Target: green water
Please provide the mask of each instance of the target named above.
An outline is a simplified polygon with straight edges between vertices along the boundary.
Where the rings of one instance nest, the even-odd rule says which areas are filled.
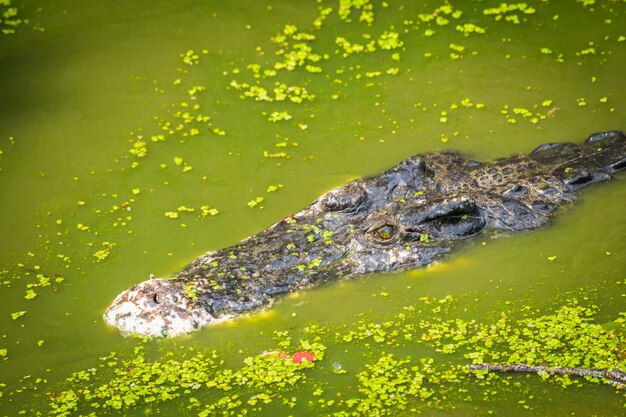
[[[30,20],[12,35],[0,36],[0,300],[0,348],[8,352],[0,360],[0,415],[47,415],[48,392],[60,392],[72,372],[95,367],[112,351],[130,354],[141,341],[123,337],[103,323],[102,313],[117,294],[150,275],[170,276],[203,252],[231,245],[307,205],[320,194],[359,176],[373,175],[411,155],[435,150],[457,150],[483,160],[527,151],[546,141],[580,141],[596,131],[626,128],[626,2],[529,1],[535,12],[511,11],[495,15],[482,12],[501,3],[497,1],[449,2],[464,14],[457,18],[439,11],[449,22],[420,22],[419,14],[431,14],[445,2],[374,1],[374,23],[359,22],[360,11],[353,11],[351,23],[338,18],[336,1],[201,1],[59,2],[13,1],[22,17]],[[561,211],[551,227],[524,234],[471,243],[433,268],[343,281],[285,298],[267,312],[211,327],[179,339],[148,341],[145,348],[153,352],[189,346],[214,348],[229,367],[239,367],[243,357],[275,348],[274,331],[299,331],[314,320],[337,330],[360,319],[383,320],[426,297],[455,296],[465,317],[485,321],[527,305],[544,310],[567,303],[570,297],[599,306],[602,318],[609,319],[625,309],[624,179],[583,191],[579,202]],[[566,389],[537,378],[518,377],[517,385],[488,402],[451,400],[442,411],[422,406],[424,415],[585,415],[620,416],[626,399],[609,387],[588,384]],[[317,37],[309,43],[322,60],[306,63],[323,70],[309,73],[304,66],[259,80],[270,87],[275,81],[304,88],[315,98],[301,102],[244,100],[231,82],[254,84],[253,63],[266,68],[283,59],[270,39],[290,24]],[[325,388],[327,400],[355,394],[355,375],[388,348],[362,345],[334,346],[329,337],[326,358],[307,377]],[[251,415],[317,415],[338,410],[322,411],[306,385],[288,395],[303,398],[293,410],[273,403]],[[109,415],[197,415],[183,399],[109,411]],[[364,44],[386,32],[398,33],[402,47],[344,56],[337,37]],[[312,28],[320,7],[334,8],[319,30]],[[181,110],[211,118],[187,124],[175,115]],[[455,30],[466,22],[485,29],[484,35]],[[327,371],[333,361],[341,361],[349,373],[337,375]],[[144,141],[148,151],[143,158],[130,153],[133,144]],[[37,273],[50,277],[48,287],[27,287],[38,282]],[[292,119],[270,122],[272,112],[288,112]],[[219,209],[219,214],[202,216],[202,206]],[[199,57],[186,64],[183,57],[191,49]],[[265,199],[253,208],[247,204],[259,196]],[[10,314],[27,311],[15,320]],[[190,95],[193,86],[205,88]],[[158,134],[167,140],[151,141]]]

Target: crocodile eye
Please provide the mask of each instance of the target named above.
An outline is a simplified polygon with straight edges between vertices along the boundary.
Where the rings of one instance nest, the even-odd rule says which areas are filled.
[[[374,231],[377,237],[381,239],[382,240],[388,240],[392,238],[394,234],[394,230],[393,226],[389,225],[386,224],[378,228]]]
[[[363,236],[368,244],[381,245],[389,245],[394,243],[401,239],[403,235],[403,230],[393,217],[386,215],[377,215],[368,220],[364,223],[366,227],[363,231]]]

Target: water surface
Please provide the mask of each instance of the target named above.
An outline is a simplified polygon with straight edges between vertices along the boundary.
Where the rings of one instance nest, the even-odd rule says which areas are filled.
[[[0,348],[8,351],[0,362],[1,415],[48,413],[49,392],[60,392],[72,372],[95,367],[113,351],[131,355],[139,340],[123,337],[102,322],[102,313],[118,293],[153,274],[167,277],[204,252],[231,245],[307,205],[325,191],[359,177],[373,175],[416,153],[452,149],[485,160],[531,150],[543,142],[583,140],[593,132],[625,128],[626,4],[613,1],[580,2],[530,1],[526,9],[484,13],[501,4],[493,1],[449,2],[456,17],[440,2],[373,2],[374,22],[359,22],[360,10],[353,10],[351,23],[338,17],[337,2],[289,1],[140,1],[116,4],[89,1],[16,2],[20,15],[30,20],[12,35],[0,36],[0,261],[1,267]],[[146,341],[146,349],[156,354],[180,347],[214,348],[229,366],[240,367],[242,358],[276,348],[273,332],[297,332],[314,321],[335,329],[353,325],[361,316],[379,322],[426,297],[456,297],[462,316],[488,322],[501,311],[519,311],[526,304],[547,312],[574,297],[597,306],[607,320],[624,310],[624,179],[583,191],[577,204],[563,209],[552,226],[525,234],[468,242],[464,249],[429,269],[355,278],[287,297],[267,312],[208,328],[174,341]],[[567,389],[533,378],[514,379],[517,389],[505,389],[489,401],[452,401],[440,410],[419,406],[426,415],[481,415],[493,411],[500,415],[620,415],[625,399],[608,387],[589,384]],[[322,384],[327,401],[356,393],[355,375],[389,348],[356,343],[348,347],[336,345],[327,337],[329,348],[320,366],[307,372],[312,385]],[[271,38],[283,32],[286,24],[317,37],[307,44],[322,58],[269,77],[262,72],[283,59]],[[271,90],[275,82],[307,89],[302,102],[244,99],[238,86],[258,82]],[[335,411],[330,404],[322,410],[308,385],[296,388],[297,408],[281,407],[277,401],[250,414],[311,415]],[[110,415],[198,415],[198,409],[187,410],[188,398],[109,411]],[[365,45],[385,33],[397,34],[400,43],[375,43],[375,53],[345,51],[338,38]],[[400,348],[397,355],[430,355],[426,348]],[[325,7],[334,9],[318,30],[313,23]],[[332,362],[340,361],[349,373],[330,373]],[[185,112],[201,118],[189,123]],[[442,358],[453,364],[462,357]],[[486,33],[473,33],[470,24]],[[27,312],[13,320],[12,313]]]

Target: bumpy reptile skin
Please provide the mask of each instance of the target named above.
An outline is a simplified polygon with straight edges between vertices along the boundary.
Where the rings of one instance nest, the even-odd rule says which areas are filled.
[[[473,161],[453,152],[431,153],[413,156],[375,177],[360,179],[324,194],[309,206],[235,245],[201,256],[170,279],[149,279],[120,294],[105,313],[104,320],[127,334],[170,336],[186,333],[203,326],[266,307],[279,295],[349,275],[389,271],[428,265],[452,250],[466,239],[481,234],[494,235],[502,231],[519,231],[533,229],[547,224],[557,208],[571,202],[580,187],[611,179],[616,172],[626,168],[626,137],[620,132],[612,131],[592,135],[583,144],[561,143],[544,144],[528,155],[518,155],[490,162]]]

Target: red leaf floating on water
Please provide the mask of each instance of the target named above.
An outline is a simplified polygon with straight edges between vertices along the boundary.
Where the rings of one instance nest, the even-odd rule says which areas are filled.
[[[293,362],[296,363],[300,363],[305,360],[308,362],[311,362],[315,360],[315,356],[312,352],[300,351],[301,352],[296,352],[293,356]]]

